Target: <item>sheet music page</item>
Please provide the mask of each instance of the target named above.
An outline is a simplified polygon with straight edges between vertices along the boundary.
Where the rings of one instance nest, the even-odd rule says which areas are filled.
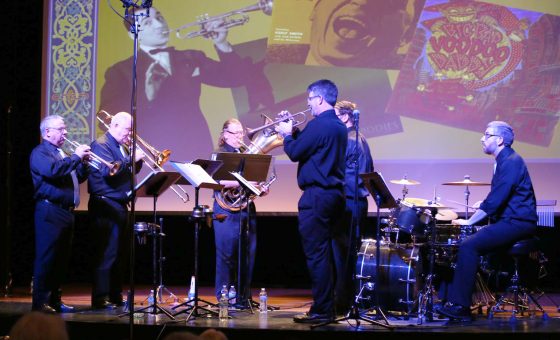
[[[172,162],[172,164],[193,186],[198,187],[208,184],[215,186],[220,186],[202,167],[196,164],[186,163]]]
[[[237,172],[230,172],[232,175],[233,176],[239,181],[249,190],[254,194],[261,197],[262,191],[256,187],[248,181]]]

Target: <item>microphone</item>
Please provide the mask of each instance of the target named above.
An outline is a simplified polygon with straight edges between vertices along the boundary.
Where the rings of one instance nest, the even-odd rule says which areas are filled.
[[[355,125],[356,131],[358,129],[359,121],[360,110],[354,109],[352,113],[354,122],[354,127]]]

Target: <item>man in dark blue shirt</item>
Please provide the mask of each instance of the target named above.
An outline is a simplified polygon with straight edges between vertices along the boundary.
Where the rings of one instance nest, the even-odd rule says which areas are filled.
[[[338,101],[335,106],[337,117],[347,126],[348,145],[346,150],[345,175],[345,186],[346,206],[341,228],[337,228],[333,249],[335,261],[344,261],[336,264],[337,272],[335,291],[335,304],[337,315],[347,312],[351,305],[354,289],[352,269],[356,263],[357,241],[361,234],[361,228],[365,225],[368,209],[368,199],[369,193],[362,179],[359,174],[374,172],[373,162],[368,143],[364,136],[360,132],[356,140],[356,104],[348,101]]]
[[[284,150],[291,160],[298,163],[297,181],[303,193],[298,203],[299,230],[312,282],[313,304],[308,312],[294,317],[294,322],[305,323],[312,323],[328,321],[334,318],[334,281],[333,246],[335,231],[344,212],[345,203],[344,192],[345,166],[345,155],[347,143],[347,129],[337,117],[334,110],[338,92],[336,85],[329,80],[319,80],[308,86],[308,105],[314,117],[302,131],[297,130],[293,131],[293,121],[282,122],[277,125],[276,131],[284,137]]]
[[[451,221],[456,225],[474,225],[488,216],[491,222],[461,243],[458,254],[458,260],[453,279],[449,289],[448,302],[445,306],[439,309],[440,313],[451,318],[462,319],[471,319],[470,308],[472,301],[472,296],[479,257],[488,253],[500,247],[506,246],[535,233],[537,220],[536,205],[536,200],[530,176],[525,162],[511,147],[514,140],[514,132],[510,125],[501,121],[492,121],[488,125],[484,134],[481,139],[484,153],[495,156],[495,168],[490,192],[479,208],[468,220],[460,219]]]
[[[87,168],[82,161],[90,155],[90,147],[86,145],[75,146],[74,154],[68,157],[61,149],[67,134],[66,126],[62,117],[57,115],[51,115],[44,118],[39,126],[43,140],[32,152],[30,156],[30,168],[35,191],[34,195],[35,203],[35,254],[32,303],[32,309],[50,313],[59,312],[72,312],[75,308],[65,305],[61,300],[61,283],[65,276],[69,258],[74,225],[74,209],[79,203],[79,183],[87,180]]]
[[[130,141],[132,125],[132,118],[130,114],[125,112],[119,112],[113,116],[108,131],[91,144],[91,151],[109,163],[118,164],[117,171],[113,171],[107,166],[101,166],[97,169],[90,172],[88,184],[88,189],[90,196],[88,207],[91,223],[91,231],[94,250],[93,258],[94,266],[92,294],[92,308],[97,309],[113,309],[123,305],[122,288],[123,262],[128,252],[128,242],[129,238],[127,225],[128,219],[128,206],[129,198],[127,194],[131,189],[131,177],[132,165],[127,146]],[[142,158],[146,155],[138,148],[135,153],[135,171],[139,172],[143,163]]]

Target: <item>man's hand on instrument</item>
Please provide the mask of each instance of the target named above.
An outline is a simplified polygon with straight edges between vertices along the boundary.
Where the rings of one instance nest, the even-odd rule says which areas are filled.
[[[284,137],[292,134],[293,128],[293,120],[289,119],[285,120],[287,121],[282,121],[275,125],[275,131]],[[286,118],[292,115],[287,111],[281,111],[278,115],[279,118]]]
[[[452,225],[458,225],[460,226],[465,225],[469,225],[469,221],[464,219],[456,219],[451,221]]]

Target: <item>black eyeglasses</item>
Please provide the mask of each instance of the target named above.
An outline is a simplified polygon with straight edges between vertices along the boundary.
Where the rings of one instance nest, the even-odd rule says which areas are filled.
[[[234,135],[244,135],[244,131],[234,131],[224,130],[227,132]]]
[[[57,127],[59,128],[55,127],[47,127],[47,129],[62,131],[66,130],[66,127]]]
[[[496,136],[497,137],[501,137],[498,135],[485,133],[483,137],[486,140],[492,137]]]
[[[314,95],[316,96],[309,96],[307,99],[308,102],[314,99],[314,98],[318,98],[322,96],[318,95]]]

